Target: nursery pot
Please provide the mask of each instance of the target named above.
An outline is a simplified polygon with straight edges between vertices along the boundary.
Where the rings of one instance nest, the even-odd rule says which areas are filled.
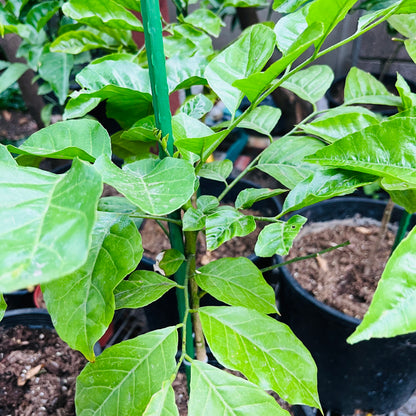
[[[171,290],[160,299],[145,307],[145,311],[149,330],[157,329],[172,325],[176,325],[179,319],[177,311],[177,305],[175,291]],[[281,206],[278,200],[274,198],[271,198],[255,203],[252,208],[254,210],[259,211],[265,216],[276,216],[281,210]],[[201,195],[208,195],[219,196],[224,189],[224,184],[217,181],[208,180],[201,178],[200,183]],[[248,181],[242,180],[229,192],[223,200],[224,203],[235,201],[239,192],[247,188],[258,188],[258,186]],[[273,258],[260,258],[253,253],[247,257],[259,268],[264,268],[270,266],[276,260]],[[144,256],[137,269],[148,270],[153,271],[154,260]],[[201,300],[201,306],[222,305],[224,304],[207,294]],[[276,281],[276,274],[269,272],[264,274],[265,279],[273,286]]]
[[[351,345],[346,342],[347,337],[352,334],[360,321],[318,301],[297,282],[286,267],[280,267],[280,283],[277,295],[280,305],[281,319],[290,327],[311,353],[317,365],[318,371],[318,390],[323,409],[351,415],[358,409],[378,414],[387,413],[399,407],[409,399],[416,387],[416,333],[388,338],[377,338]],[[322,202],[295,212],[308,218],[309,222],[323,221],[348,218],[358,215],[381,220],[386,203],[369,199],[344,197]],[[394,207],[392,221],[398,223],[403,212],[400,207]],[[413,218],[412,225],[416,224]]]

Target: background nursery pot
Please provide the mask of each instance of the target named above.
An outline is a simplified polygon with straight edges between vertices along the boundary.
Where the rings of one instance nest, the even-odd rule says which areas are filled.
[[[388,338],[373,339],[352,345],[347,344],[346,340],[359,324],[360,320],[349,316],[317,300],[307,291],[301,287],[286,267],[281,267],[280,271],[281,279],[278,294],[280,305],[281,318],[304,343],[314,358],[318,368],[318,390],[323,408],[351,415],[357,409],[368,411],[378,414],[387,413],[399,407],[407,401],[416,387],[416,333]],[[347,197],[325,201],[296,212],[307,217],[310,222],[349,218],[359,215],[363,217],[382,219],[385,203],[368,199]],[[394,224],[400,220],[403,209],[396,206],[393,211],[391,220]]]

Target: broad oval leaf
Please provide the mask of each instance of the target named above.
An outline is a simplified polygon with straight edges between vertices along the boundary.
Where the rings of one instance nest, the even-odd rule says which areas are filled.
[[[231,113],[234,115],[239,106],[243,97],[243,93],[232,84],[237,80],[246,78],[250,75],[261,70],[267,62],[274,50],[275,40],[276,36],[272,30],[265,25],[260,24],[251,26],[245,30],[239,39],[228,47],[213,59],[208,65],[205,71],[205,77],[211,87],[224,103]]]
[[[331,68],[325,65],[315,65],[298,72],[293,75],[281,84],[281,86],[293,92],[301,98],[313,104],[314,104],[323,97],[325,93],[329,88],[334,78],[334,74]]]
[[[163,256],[158,264],[160,268],[164,271],[165,275],[173,275],[179,268],[185,260],[184,254],[177,250],[172,248],[167,250],[163,252]]]
[[[391,337],[416,331],[416,272],[415,268],[416,264],[416,258],[414,253],[414,249],[416,242],[416,227],[409,234],[396,248],[387,263],[379,283],[368,311],[365,315],[362,322],[348,339],[348,343],[354,343],[374,337]]]
[[[359,187],[367,185],[375,181],[378,177],[358,172],[354,172],[340,169],[323,169],[317,171],[312,175],[297,184],[288,194],[284,202],[281,215],[311,205],[320,201],[325,200],[337,196],[345,195],[353,192]]]
[[[242,372],[248,380],[266,390],[274,390],[282,398],[292,404],[304,404],[314,407],[320,408],[317,389],[317,371],[316,366],[309,352],[286,325],[256,311],[241,307],[201,307],[199,312],[204,334],[211,349],[218,361],[227,368]]]
[[[202,289],[221,301],[234,306],[243,306],[267,314],[272,313],[276,313],[275,298],[274,292],[272,288],[264,279],[259,269],[249,259],[242,257],[237,258],[223,258],[212,262],[198,269],[195,275],[195,280]]]
[[[378,80],[371,74],[357,68],[353,66],[349,72],[346,79],[344,91],[344,100],[345,104],[378,104],[385,105],[400,106],[401,102],[400,98],[389,92],[382,82]]]
[[[256,224],[252,215],[245,215],[237,210],[229,206],[221,206],[216,209],[216,211],[206,216],[206,234],[207,250],[214,250],[220,246],[220,245],[234,237],[242,237],[250,233],[255,230]]]
[[[384,176],[406,182],[410,188],[416,188],[416,155],[415,151],[416,141],[416,117],[396,117],[388,120],[377,125],[373,125],[337,141],[331,145],[319,150],[313,155],[307,156],[306,160],[318,163],[362,172],[380,176]],[[394,140],[391,139],[394,133]]]
[[[164,215],[172,212],[179,208],[190,199],[194,191],[195,174],[192,165],[186,161],[181,159],[176,159],[168,157],[158,162],[151,170],[144,175],[140,173],[140,168],[146,160],[140,161],[128,165],[130,170],[121,170],[106,157],[101,156],[96,163],[97,170],[102,174],[104,181],[115,188],[134,204],[138,206],[142,211],[155,215]]]
[[[167,291],[176,286],[175,282],[155,272],[143,270],[137,270],[131,274],[127,280],[121,281],[114,291],[116,305],[116,309],[127,308],[138,308],[146,306],[163,296]]]
[[[262,105],[253,109],[238,125],[238,127],[254,130],[271,138],[270,134],[273,129],[276,125],[280,118],[281,114],[281,110],[277,108],[270,106]]]
[[[73,30],[65,33],[55,39],[51,45],[50,50],[53,52],[64,52],[70,54],[78,54],[92,49],[101,48],[108,48],[108,43],[104,40],[97,34],[93,33],[89,30]]]
[[[55,281],[42,285],[42,289],[47,307],[59,336],[72,348],[81,352],[90,362],[95,359],[94,346],[105,332],[113,318],[115,307],[113,291],[120,281],[137,266],[142,256],[143,250],[140,235],[133,221],[124,215],[109,213],[100,213],[92,233],[92,243],[86,263],[76,271]]]
[[[78,157],[89,162],[93,162],[101,155],[106,155],[111,158],[111,142],[108,133],[100,123],[94,120],[82,119],[84,120],[69,120],[56,123],[44,128],[33,134],[18,148],[10,145],[9,149],[14,153],[28,155],[35,155],[63,159],[71,159]]]
[[[189,116],[198,119],[202,118],[206,114],[213,108],[213,104],[211,100],[201,93],[197,95],[192,97],[185,101],[178,111],[184,113]]]
[[[160,330],[154,331],[120,343],[105,350],[94,363],[89,363],[77,378],[75,402],[77,415],[82,416],[127,416],[143,414],[153,395],[161,390],[163,383],[171,377],[175,370],[176,364],[175,356],[178,340],[176,327],[169,327]]]
[[[143,414],[143,416],[179,416],[178,409],[175,402],[175,393],[170,382],[166,381],[162,384],[162,389],[153,395],[150,401]]]
[[[184,231],[195,231],[202,230],[205,226],[205,216],[204,211],[198,208],[196,209],[191,206],[184,214],[182,220],[182,226]]]
[[[260,416],[287,416],[290,414],[278,405],[275,399],[260,388],[244,379],[230,374],[217,368],[199,361],[193,360],[191,370],[191,392],[189,402],[189,416],[225,415],[230,416],[249,416],[253,415]]]
[[[240,192],[237,197],[235,203],[235,208],[240,209],[250,208],[256,202],[277,196],[288,191],[285,189],[279,189],[257,188],[259,189],[252,188],[248,188],[250,189],[245,189]]]
[[[144,31],[141,23],[135,16],[116,1],[110,0],[103,2],[99,0],[70,0],[63,5],[62,9],[64,14],[77,21],[97,28],[106,27],[125,31],[126,30],[131,30]]]
[[[201,177],[212,180],[217,181],[221,181],[225,182],[231,173],[233,168],[233,163],[227,159],[219,160],[206,163],[202,166],[198,173]]]
[[[187,23],[204,30],[211,35],[215,37],[218,37],[221,31],[221,28],[225,26],[225,25],[221,18],[214,13],[210,10],[205,8],[199,8],[194,11],[185,17],[184,20]]]
[[[310,123],[302,125],[302,128],[306,133],[315,135],[320,137],[329,143],[331,143],[371,125],[380,123],[379,119],[373,112],[361,107],[340,107],[328,110],[326,113]]]
[[[326,146],[321,141],[310,137],[290,136],[275,140],[268,148],[263,151],[256,167],[260,170],[268,174],[290,189],[294,188],[298,182],[303,180],[312,174],[317,170],[313,164],[303,161],[304,157],[312,154]]]
[[[91,243],[91,235],[96,216],[96,207],[102,191],[101,177],[94,168],[88,164],[75,159],[71,168],[65,175],[56,175],[30,168],[17,167],[0,162],[0,209],[2,213],[0,232],[0,292],[5,293],[52,280],[66,275],[76,270],[85,263]]]

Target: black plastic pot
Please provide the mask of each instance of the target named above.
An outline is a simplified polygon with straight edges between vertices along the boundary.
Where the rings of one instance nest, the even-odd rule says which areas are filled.
[[[145,308],[148,326],[150,330],[162,328],[171,325],[176,325],[178,321],[177,305],[175,292],[171,290],[160,299]],[[276,216],[281,210],[281,206],[278,200],[274,198],[271,198],[266,200],[260,201],[254,204],[252,209],[259,211],[265,216]],[[201,192],[202,195],[208,195],[219,196],[224,188],[224,184],[220,182],[205,179],[201,178],[200,182]],[[247,188],[259,188],[254,184],[243,180],[238,183],[226,196],[223,200],[224,203],[235,201],[239,192]],[[263,268],[268,267],[274,263],[276,258],[260,258],[253,254],[247,257],[258,267]],[[149,270],[153,270],[154,261],[144,256],[137,269]],[[216,305],[224,305],[208,294],[201,299],[201,306]],[[264,274],[265,279],[273,286],[276,282],[276,275],[270,271]]]
[[[27,308],[31,308],[35,307],[33,299],[33,292],[31,292],[26,289],[16,291],[3,294],[8,310],[13,309]]]
[[[32,308],[22,308],[24,309],[7,310],[3,318],[0,322],[0,326],[8,328],[18,325],[23,325],[27,326],[31,328],[45,328],[54,329],[53,324],[50,316],[46,309]]]
[[[280,268],[281,280],[277,296],[280,304],[281,319],[288,324],[309,350],[316,362],[318,369],[318,389],[323,409],[351,415],[358,409],[378,414],[384,414],[398,408],[408,400],[416,387],[416,333],[392,338],[373,339],[353,345],[346,344],[346,339],[355,329],[360,321],[344,314],[318,301],[309,293],[301,287],[286,268]],[[312,222],[349,218],[357,215],[381,220],[385,203],[368,199],[346,197],[322,202],[296,212],[306,217]],[[403,210],[397,206],[393,211],[392,222],[399,222]],[[413,218],[412,225],[416,224]]]

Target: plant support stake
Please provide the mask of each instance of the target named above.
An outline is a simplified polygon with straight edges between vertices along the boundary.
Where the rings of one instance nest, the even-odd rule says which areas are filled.
[[[155,116],[156,126],[161,132],[163,137],[168,136],[167,143],[168,156],[163,149],[159,145],[159,153],[161,158],[173,155],[173,140],[168,86],[167,81],[164,50],[163,45],[162,26],[160,16],[159,0],[141,0],[141,6],[146,50],[148,59],[149,73],[151,83],[153,104]],[[170,238],[171,246],[184,254],[184,244],[180,227],[173,223],[169,223]],[[194,353],[192,333],[192,325],[189,316],[187,316],[186,323],[186,352],[188,356],[194,357]],[[182,320],[186,317],[187,300],[183,290],[177,288],[178,307],[180,318]],[[175,275],[175,279],[178,284],[184,286],[186,279],[186,266],[184,263]],[[180,212],[175,212],[169,216],[174,219],[180,219]],[[188,381],[190,379],[190,375],[187,370]],[[190,367],[186,365],[186,370]]]

